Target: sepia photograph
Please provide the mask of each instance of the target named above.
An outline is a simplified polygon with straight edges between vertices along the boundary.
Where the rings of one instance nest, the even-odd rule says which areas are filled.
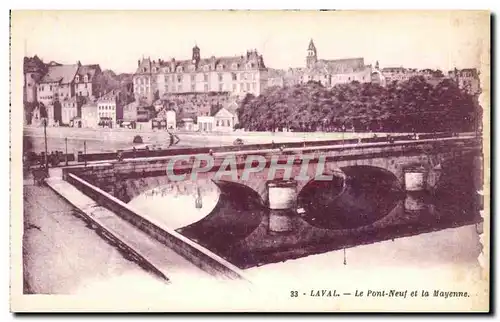
[[[299,10],[265,11],[32,11],[14,10],[10,14],[11,119],[10,308],[14,312],[490,312],[490,11],[315,11]]]

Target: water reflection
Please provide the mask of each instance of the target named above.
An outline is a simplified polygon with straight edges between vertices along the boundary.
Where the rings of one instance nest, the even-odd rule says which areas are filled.
[[[443,172],[442,180],[436,190],[419,192],[403,192],[396,178],[389,173],[370,167],[355,168],[351,167],[344,168],[345,177],[336,176],[330,181],[310,182],[298,194],[298,209],[270,210],[255,191],[248,187],[234,182],[199,182],[195,184],[180,186],[166,186],[153,189],[132,201],[138,208],[142,202],[150,213],[155,213],[171,228],[177,228],[180,233],[242,268],[246,268],[343,248],[475,223],[479,221],[479,204],[475,195],[472,170],[459,163],[458,169],[449,169]]]
[[[199,182],[175,182],[151,189],[132,199],[129,203],[132,207],[138,210],[156,218],[169,229],[175,229],[189,225],[202,219],[211,213],[215,208],[219,200],[220,192],[216,184],[211,181],[204,181],[200,180]]]

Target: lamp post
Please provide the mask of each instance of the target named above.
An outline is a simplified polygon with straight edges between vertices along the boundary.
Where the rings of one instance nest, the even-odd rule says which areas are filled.
[[[68,166],[68,147],[67,142],[68,140],[66,136],[65,138],[65,150],[66,150],[65,154],[66,166]]]
[[[44,136],[45,154],[45,158],[44,162],[45,166],[45,171],[49,172],[48,171],[48,153],[47,138],[47,134],[46,130],[47,126],[47,118],[43,118],[42,120],[44,128]]]
[[[84,164],[85,168],[87,164],[86,155],[86,141],[84,141]]]

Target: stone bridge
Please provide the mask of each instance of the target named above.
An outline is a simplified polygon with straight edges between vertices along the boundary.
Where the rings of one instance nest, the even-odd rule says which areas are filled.
[[[426,190],[433,191],[438,185],[443,172],[459,168],[463,162],[473,162],[474,157],[480,156],[481,146],[480,140],[474,137],[466,137],[435,140],[427,140],[392,143],[375,143],[339,146],[289,149],[281,150],[246,151],[242,153],[221,153],[213,155],[194,155],[170,157],[135,159],[128,159],[121,161],[75,168],[70,171],[126,202],[147,191],[162,185],[172,184],[181,189],[187,189],[192,185],[214,180],[220,180],[238,183],[254,190],[265,204],[268,200],[268,182],[294,180],[297,193],[303,190],[305,186],[318,180],[318,175],[332,176],[344,182],[350,178],[362,177],[375,183],[390,182],[393,189],[408,190]],[[213,164],[207,164],[210,158],[214,159]],[[264,162],[259,163],[257,158]]]
[[[453,227],[477,222],[473,192],[482,188],[482,170],[481,139],[474,137],[454,137],[437,140],[415,140],[391,143],[375,143],[219,153],[212,155],[193,155],[125,160],[67,168],[63,172],[63,176],[72,173],[125,202],[153,193],[163,193],[180,197],[157,199],[152,207],[157,207],[164,224],[242,268],[367,243]],[[420,196],[433,194],[432,209],[422,208],[426,202]],[[194,214],[193,218],[175,225],[176,217],[189,217],[190,210]],[[206,195],[202,209],[200,195]]]

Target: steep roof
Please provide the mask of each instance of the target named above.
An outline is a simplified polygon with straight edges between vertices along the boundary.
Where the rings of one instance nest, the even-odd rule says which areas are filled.
[[[208,70],[220,70],[216,68],[220,65],[223,71],[231,70],[233,64],[240,64],[238,69],[244,69],[244,66],[248,63],[255,63],[254,68],[266,68],[264,63],[263,56],[258,54],[259,53],[255,50],[246,51],[246,55],[225,56],[217,57],[213,56],[209,58],[201,58],[196,66],[191,59],[180,60],[172,59],[170,61],[160,60],[156,61],[149,58],[144,58],[138,61],[138,66],[135,74],[140,74],[159,73],[162,68],[167,72],[175,72],[180,65],[183,69],[183,72],[189,72],[191,67],[195,67],[195,71],[204,71],[204,67],[208,65]]]
[[[316,48],[314,44],[313,39],[310,39],[310,42],[308,46],[308,50],[312,50],[316,51]]]
[[[93,64],[91,65],[83,65],[78,68],[77,73],[83,80],[83,77],[86,75],[90,76],[89,77],[89,82],[92,82],[95,75],[96,75],[100,72],[101,72],[100,66],[97,64]]]
[[[233,117],[234,115],[225,108],[224,107],[220,109],[214,116],[217,117]]]
[[[44,76],[41,81],[41,83],[52,83],[57,82],[61,84],[68,84],[73,81],[78,69],[78,64],[72,65],[65,65],[49,66],[48,71]]]

